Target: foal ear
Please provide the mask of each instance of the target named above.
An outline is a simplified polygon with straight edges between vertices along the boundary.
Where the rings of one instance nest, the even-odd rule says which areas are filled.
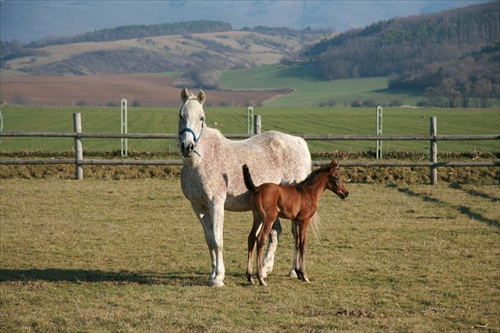
[[[181,92],[181,98],[182,102],[186,102],[188,100],[189,96],[189,94],[187,88],[184,88]]]
[[[200,104],[203,104],[205,102],[206,98],[206,96],[204,92],[202,91],[204,90],[200,90],[197,96],[197,98]]]
[[[334,160],[333,159],[330,165],[330,172],[331,172],[335,171],[337,167],[338,167],[340,163],[338,163]]]

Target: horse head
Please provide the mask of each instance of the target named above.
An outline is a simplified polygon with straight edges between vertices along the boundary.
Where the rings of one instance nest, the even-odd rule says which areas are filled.
[[[327,183],[327,188],[333,192],[342,199],[344,199],[348,197],[349,193],[342,181],[340,171],[339,173],[338,167],[340,164],[340,162],[338,163],[334,160],[333,159],[329,167],[329,173]]]
[[[183,104],[179,112],[179,121],[178,130],[181,152],[184,157],[191,157],[193,152],[199,155],[195,149],[198,142],[202,134],[202,131],[204,126],[205,116],[203,108],[203,104],[206,99],[205,94],[201,89],[196,97],[184,88],[181,93],[181,99]]]

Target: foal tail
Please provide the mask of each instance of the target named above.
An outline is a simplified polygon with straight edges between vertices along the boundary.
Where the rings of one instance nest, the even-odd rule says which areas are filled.
[[[242,168],[243,172],[244,183],[249,191],[254,193],[257,192],[258,189],[253,182],[248,168],[246,164],[244,164]]]

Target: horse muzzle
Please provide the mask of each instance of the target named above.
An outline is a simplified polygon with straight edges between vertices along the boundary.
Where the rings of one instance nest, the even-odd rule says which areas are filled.
[[[185,157],[191,157],[194,150],[194,144],[190,143],[186,143],[182,142],[180,147],[181,149],[181,154]]]
[[[349,196],[349,192],[347,191],[342,191],[344,192],[340,192],[338,195],[341,199],[345,199]]]

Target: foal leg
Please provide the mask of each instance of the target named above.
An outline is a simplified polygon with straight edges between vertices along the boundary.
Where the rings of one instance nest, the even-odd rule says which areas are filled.
[[[305,254],[307,239],[307,234],[308,220],[298,222],[297,227],[297,236],[296,248],[297,252],[296,269],[297,277],[305,282],[311,282],[306,275],[305,270]]]
[[[262,230],[258,233],[257,238],[257,277],[261,285],[265,286],[268,284],[264,281],[263,264],[263,250],[265,245],[266,239],[269,234],[271,230],[272,224],[275,218],[276,217],[272,217],[272,218],[268,220],[264,220],[264,222],[262,226]]]
[[[262,224],[261,220],[255,216],[254,217],[254,221],[252,229],[249,234],[248,239],[248,256],[246,276],[247,276],[247,281],[253,283],[252,276],[253,259],[253,255],[256,245],[256,239],[261,228]]]
[[[277,217],[272,226],[272,228],[268,237],[268,245],[264,259],[263,264],[263,274],[265,278],[266,276],[272,272],[274,264],[275,254],[278,245],[279,237],[282,231],[281,223],[279,217]]]
[[[297,278],[296,268],[297,256],[297,246],[295,246],[294,251],[294,255],[292,263],[292,267],[289,272],[289,277],[293,278]],[[296,227],[295,222],[292,221],[291,228],[291,232],[293,236],[295,244],[297,244],[297,231]]]

